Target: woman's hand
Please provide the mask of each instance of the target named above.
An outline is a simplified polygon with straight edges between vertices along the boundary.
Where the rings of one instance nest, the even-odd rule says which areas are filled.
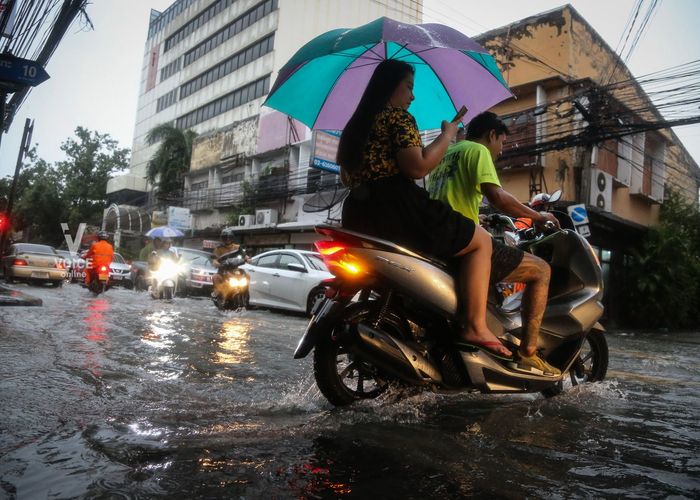
[[[450,122],[443,120],[441,124],[441,129],[442,133],[448,137],[450,141],[456,137],[458,129],[458,121],[454,122]]]

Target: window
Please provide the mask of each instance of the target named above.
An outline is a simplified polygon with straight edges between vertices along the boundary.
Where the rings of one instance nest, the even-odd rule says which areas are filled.
[[[191,188],[192,191],[195,191],[205,189],[208,187],[208,180],[192,183]]]
[[[278,254],[274,254],[272,255],[267,255],[259,257],[255,263],[255,265],[259,267],[270,268],[276,268],[276,262],[278,258]]]
[[[230,57],[185,83],[180,88],[180,99],[184,98],[234,71],[243,65],[269,52],[275,34],[273,34],[255,42],[254,44],[234,54]],[[264,94],[256,89],[256,96],[260,96]]]
[[[228,174],[224,176],[222,176],[222,181],[221,179],[222,184],[227,184],[232,183],[239,182],[243,181],[245,177],[245,173],[237,173],[235,174]]]
[[[195,110],[180,117],[175,120],[175,126],[182,129],[189,128],[213,117],[259,97],[269,90],[270,74],[265,77],[248,84]],[[263,94],[256,96],[256,89],[259,82],[262,82],[262,86]],[[221,100],[221,108],[219,112],[214,110],[218,109],[217,103]]]
[[[288,269],[288,264],[292,263],[304,266],[300,259],[295,256],[291,254],[281,254],[278,266],[281,269]]]
[[[316,270],[328,272],[328,270],[325,264],[322,259],[318,255],[312,254],[304,254],[305,259],[309,263],[312,268]]]
[[[277,9],[277,0],[266,0],[256,5],[189,51],[184,54],[184,66],[190,64],[208,52],[242,31],[255,22],[261,19],[266,15]],[[169,50],[168,40],[166,40],[166,51]],[[232,3],[233,0],[227,0]]]

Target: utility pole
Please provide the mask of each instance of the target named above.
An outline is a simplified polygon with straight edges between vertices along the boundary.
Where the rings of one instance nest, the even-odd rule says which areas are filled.
[[[26,118],[21,144],[19,150],[14,176],[9,195],[6,216],[8,222],[11,221],[11,217],[17,185],[24,155],[28,152],[30,146],[33,129],[33,120]],[[2,233],[0,237],[0,249],[4,255],[4,253],[7,236],[11,228],[11,223]]]

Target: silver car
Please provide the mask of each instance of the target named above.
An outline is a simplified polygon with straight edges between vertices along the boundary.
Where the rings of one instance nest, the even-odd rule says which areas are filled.
[[[110,265],[109,280],[110,287],[116,285],[123,286],[128,289],[133,288],[133,283],[131,275],[131,266],[125,262],[124,258],[118,253],[114,253],[112,261]]]
[[[301,312],[309,314],[316,301],[325,294],[326,286],[324,281],[332,278],[319,254],[315,252],[289,249],[282,249],[265,252],[252,258],[251,262],[240,267],[250,275],[249,300],[249,305],[270,307]]]
[[[15,243],[9,247],[8,252],[2,257],[2,266],[5,278],[8,283],[18,280],[37,282],[49,282],[55,287],[61,287],[66,274],[65,265],[62,258],[53,247],[47,245],[24,243]]]
[[[213,257],[209,256],[198,256],[189,261],[188,268],[186,275],[185,283],[188,293],[199,292],[209,294],[213,288],[213,278],[217,273],[217,268],[212,264]]]

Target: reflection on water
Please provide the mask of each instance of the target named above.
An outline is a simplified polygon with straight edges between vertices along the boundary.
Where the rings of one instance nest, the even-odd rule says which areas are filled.
[[[102,377],[101,369],[102,363],[100,359],[102,352],[105,348],[102,344],[107,340],[106,331],[107,331],[106,316],[109,312],[110,308],[109,302],[103,298],[95,298],[88,303],[86,310],[86,314],[83,318],[83,322],[87,328],[84,338],[88,343],[82,343],[80,348],[83,352],[85,359],[83,367],[89,371],[95,377]]]
[[[293,352],[307,319],[258,309],[239,314],[217,313],[209,300],[181,299],[170,304],[143,299],[148,295],[117,289],[97,299],[85,299],[82,288],[68,285],[61,290],[37,288],[31,292],[44,300],[45,308],[28,308],[19,314],[0,313],[0,498],[461,498],[465,497],[554,498],[698,498],[700,494],[700,426],[697,416],[700,412],[700,335],[609,334],[610,364],[607,381],[568,388],[560,397],[546,399],[539,395],[436,394],[394,388],[379,399],[332,410],[314,384],[313,359],[293,360]]]
[[[163,310],[156,311],[146,316],[146,320],[147,328],[143,332],[141,337],[143,342],[153,347],[161,349],[171,347],[174,342],[171,337],[178,334],[177,327],[177,322],[180,312],[176,311]]]
[[[242,322],[235,320],[227,320],[222,326],[219,334],[218,349],[214,354],[214,359],[217,364],[238,364],[252,361],[252,357],[249,345],[251,329],[251,324],[248,322]]]

